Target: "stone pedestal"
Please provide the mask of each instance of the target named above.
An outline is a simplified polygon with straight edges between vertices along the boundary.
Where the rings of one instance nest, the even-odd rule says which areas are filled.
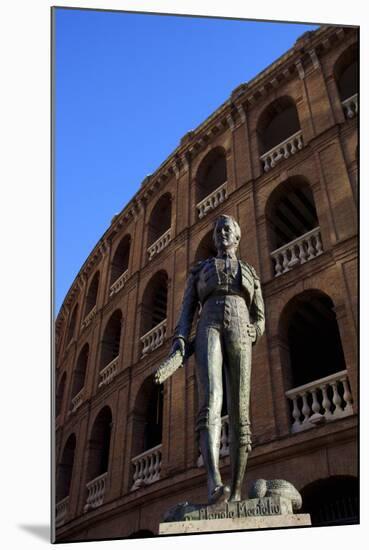
[[[167,513],[164,521],[159,526],[159,535],[195,533],[275,528],[307,526],[311,525],[310,514],[294,514],[291,500],[278,496],[272,497],[253,498],[237,502],[228,502],[212,505],[198,505],[186,503],[179,504]]]
[[[191,521],[173,522],[161,523],[159,527],[159,535],[165,535],[196,533],[218,532],[227,531],[249,530],[258,529],[268,529],[290,527],[311,526],[310,514],[287,514],[278,516],[268,516],[228,519],[198,520]]]

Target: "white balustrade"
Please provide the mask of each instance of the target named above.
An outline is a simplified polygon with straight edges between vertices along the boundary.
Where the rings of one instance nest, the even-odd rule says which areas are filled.
[[[56,527],[58,527],[62,525],[65,521],[69,508],[69,496],[68,496],[56,503],[56,512],[55,521]]]
[[[87,327],[92,321],[93,319],[96,315],[97,310],[97,306],[95,305],[87,315],[84,319],[81,325],[81,329],[83,329]]]
[[[108,473],[107,472],[97,477],[85,485],[88,493],[86,503],[84,510],[86,512],[91,509],[97,508],[103,504],[104,497],[106,489],[106,482]]]
[[[221,432],[220,443],[219,456],[220,458],[225,457],[229,455],[229,419],[228,415],[221,417]],[[199,457],[197,461],[197,466],[199,467],[203,466],[203,458],[200,451]]]
[[[101,379],[98,386],[100,387],[108,384],[113,380],[116,375],[118,371],[119,354],[117,357],[113,359],[110,363],[101,370],[99,374]]]
[[[342,100],[342,105],[345,115],[346,118],[350,119],[355,117],[358,113],[358,95],[357,93],[352,96],[343,101]]]
[[[264,172],[267,172],[283,159],[287,159],[303,148],[303,144],[302,131],[300,130],[285,140],[262,155],[260,159],[263,165]]]
[[[124,286],[127,280],[128,276],[128,270],[125,270],[119,277],[111,286],[109,295],[110,297],[119,292]]]
[[[133,474],[133,484],[131,488],[132,492],[140,487],[151,484],[160,479],[161,466],[162,462],[162,444],[157,445],[157,446],[142,453],[133,458],[131,462],[134,469]]]
[[[148,254],[150,260],[156,255],[162,251],[169,243],[171,239],[171,228],[169,228],[166,232],[159,237],[153,244],[149,246],[147,250]]]
[[[307,384],[292,389],[286,392],[285,395],[292,405],[292,415],[294,419],[291,430],[294,433],[308,429],[325,422],[334,420],[353,414],[353,409],[352,405],[353,401],[350,389],[347,371],[345,370]]]
[[[84,388],[83,388],[73,397],[71,402],[72,404],[71,412],[73,413],[74,412],[80,407],[83,401],[84,395]]]
[[[224,202],[227,198],[227,182],[225,182],[214,191],[197,204],[196,208],[197,208],[199,218],[202,219],[209,212],[214,209],[220,204]]]
[[[290,270],[297,265],[300,265],[320,255],[323,251],[320,233],[320,227],[317,227],[312,230],[277,249],[272,252],[271,256],[274,262],[275,276],[276,277]]]
[[[166,333],[167,324],[167,320],[165,319],[157,325],[140,338],[143,347],[142,350],[142,356],[146,355],[147,353],[151,352],[163,344]]]

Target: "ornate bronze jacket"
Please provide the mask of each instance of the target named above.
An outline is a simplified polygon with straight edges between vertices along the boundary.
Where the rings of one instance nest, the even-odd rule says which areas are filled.
[[[210,258],[194,265],[191,270],[187,282],[178,323],[174,333],[174,338],[181,337],[187,342],[198,303],[203,304],[213,294],[218,293],[219,286],[219,278],[215,258]],[[265,325],[264,308],[264,304],[261,291],[260,281],[253,267],[241,260],[238,260],[241,277],[239,294],[245,299],[250,315],[253,324],[256,330],[257,336],[257,340],[264,332]]]

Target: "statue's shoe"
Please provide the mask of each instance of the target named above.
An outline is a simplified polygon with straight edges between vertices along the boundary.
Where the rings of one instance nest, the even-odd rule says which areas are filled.
[[[227,485],[219,485],[214,488],[214,489],[211,493],[211,494],[209,498],[209,504],[216,504],[229,501],[228,500],[230,495],[230,487]]]

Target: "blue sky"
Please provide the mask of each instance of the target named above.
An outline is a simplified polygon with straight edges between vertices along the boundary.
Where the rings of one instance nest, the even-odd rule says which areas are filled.
[[[312,25],[155,15],[58,8],[55,12],[55,237],[55,309],[57,313],[63,300],[80,268],[96,243],[109,226],[113,215],[121,210],[139,188],[146,175],[155,171],[178,144],[184,134],[198,125],[222,103],[236,86],[251,79],[291,47],[301,33],[318,27]]]

